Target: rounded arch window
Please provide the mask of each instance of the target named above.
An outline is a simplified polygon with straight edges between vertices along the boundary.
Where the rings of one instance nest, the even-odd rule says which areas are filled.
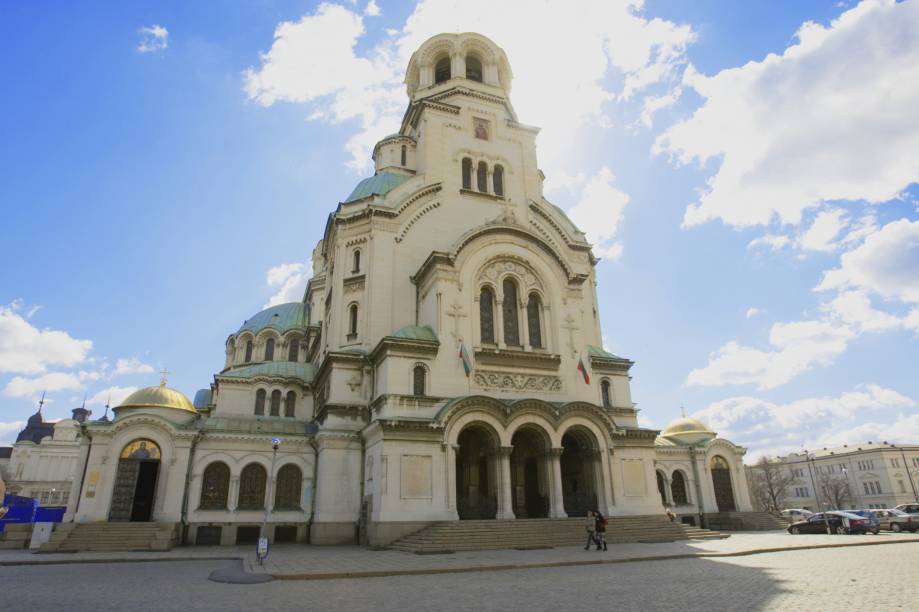
[[[721,455],[717,455],[712,458],[710,463],[711,469],[721,469],[726,470],[730,469],[727,461]]]
[[[265,468],[261,465],[257,463],[249,463],[242,471],[240,475],[239,494],[239,499],[238,508],[241,510],[258,510],[264,508],[267,474]]]
[[[472,161],[469,157],[462,159],[462,189],[472,190]]]
[[[265,354],[265,361],[271,361],[274,359],[275,343],[275,338],[269,338],[266,343]]]
[[[511,278],[505,278],[502,284],[503,294],[502,312],[504,327],[504,341],[506,345],[516,347],[520,346],[520,340],[518,314],[518,308],[517,285]]]
[[[349,330],[348,334],[350,340],[357,336],[358,322],[358,304],[351,304],[349,307]]]
[[[418,396],[422,396],[426,395],[426,369],[422,364],[417,364],[413,369],[413,395]]]
[[[400,159],[401,163],[401,166],[405,167],[407,164],[407,149],[406,145],[402,145],[401,148],[401,155]]]
[[[608,379],[603,379],[600,384],[601,392],[601,396],[602,404],[604,408],[609,408],[612,406],[611,397],[611,392],[610,383]]]
[[[479,192],[487,192],[487,164],[483,161],[478,163],[477,168],[476,176],[477,180],[477,188]]]
[[[202,486],[199,505],[200,509],[209,509],[213,510],[226,509],[227,505],[230,476],[230,469],[225,463],[218,461],[208,465],[203,474],[202,482]]]
[[[296,408],[296,393],[293,391],[289,391],[286,396],[285,401],[285,410],[284,417],[294,417]]]
[[[289,340],[288,359],[289,362],[297,362],[299,358],[300,337],[294,337]]]
[[[484,344],[495,344],[494,317],[494,295],[490,287],[485,286],[481,289],[479,301],[480,317],[480,341]]]
[[[475,81],[482,82],[483,76],[482,63],[477,57],[473,55],[466,56],[466,78]]]
[[[529,339],[530,346],[536,348],[543,348],[541,332],[541,313],[542,309],[541,302],[539,295],[535,293],[530,293],[527,304],[527,319]]]
[[[355,249],[353,253],[352,260],[352,273],[356,273],[360,272],[361,266],[361,249]]]
[[[280,390],[274,390],[271,395],[270,416],[280,416],[281,395],[282,395]]]
[[[253,347],[253,343],[250,339],[246,344],[244,362],[249,363],[252,359]]]
[[[675,505],[684,505],[689,503],[687,493],[686,480],[681,470],[677,470],[672,474],[671,490],[672,498]]]
[[[265,415],[266,391],[263,389],[258,389],[256,393],[254,412],[255,415]]]
[[[300,508],[300,494],[302,486],[302,473],[299,467],[293,464],[286,464],[279,469],[277,476],[277,481],[275,497],[275,508],[281,510],[295,510]]]
[[[443,56],[436,62],[434,71],[435,85],[446,81],[450,79],[452,75],[451,72],[451,59],[447,56]]]
[[[493,173],[493,184],[494,194],[503,197],[504,195],[504,187],[503,183],[504,173],[503,167],[500,165],[495,165]]]

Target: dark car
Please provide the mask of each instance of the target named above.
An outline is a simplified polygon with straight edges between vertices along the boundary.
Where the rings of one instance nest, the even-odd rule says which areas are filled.
[[[849,513],[865,518],[867,522],[865,533],[872,533],[876,536],[880,530],[880,522],[878,512],[872,509],[865,509],[863,510],[851,510]]]
[[[830,532],[838,535],[866,533],[868,529],[868,519],[846,512],[832,511],[825,513],[819,513],[812,515],[808,519],[791,524],[787,529],[790,534],[827,534],[827,521],[829,524]]]

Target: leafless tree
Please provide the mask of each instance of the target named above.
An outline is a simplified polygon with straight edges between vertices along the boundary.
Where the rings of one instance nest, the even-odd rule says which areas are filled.
[[[774,458],[763,456],[757,463],[749,468],[748,476],[752,501],[760,511],[779,512],[784,508],[787,487],[791,484],[794,479],[792,473]]]
[[[849,485],[846,479],[842,477],[823,477],[820,481],[821,492],[827,504],[836,509],[842,509],[845,504],[851,501],[851,494]]]

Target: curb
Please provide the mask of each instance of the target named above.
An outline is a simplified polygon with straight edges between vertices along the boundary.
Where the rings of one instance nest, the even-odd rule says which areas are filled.
[[[429,575],[512,570],[616,564],[687,559],[736,557],[783,552],[818,549],[919,543],[919,540],[898,540],[883,542],[860,542],[840,544],[821,544],[788,548],[764,548],[741,551],[662,555],[616,559],[600,559],[534,563],[506,564],[483,566],[472,566],[448,568],[423,568],[407,570],[392,570],[341,572],[298,574],[273,574],[274,579],[281,580],[302,581],[393,577],[419,575]]]
[[[175,562],[209,561],[218,560],[244,560],[244,557],[236,556],[215,556],[211,557],[183,557],[131,558],[117,558],[113,557],[84,559],[44,559],[12,560],[0,560],[0,567],[23,566],[59,565],[78,564],[136,563]]]

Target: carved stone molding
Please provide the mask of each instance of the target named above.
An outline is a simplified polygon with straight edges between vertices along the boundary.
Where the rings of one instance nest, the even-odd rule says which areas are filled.
[[[473,376],[474,383],[482,388],[503,389],[522,391],[553,392],[560,392],[564,389],[560,377],[545,375],[532,375],[476,370]]]

